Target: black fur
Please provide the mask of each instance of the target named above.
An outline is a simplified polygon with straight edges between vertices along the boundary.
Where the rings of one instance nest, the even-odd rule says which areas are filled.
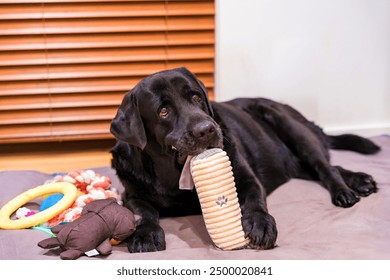
[[[328,136],[320,128],[289,106],[266,99],[260,98],[251,99],[243,98],[221,103],[208,101],[205,86],[190,72],[185,67],[156,73],[142,80],[133,90],[126,94],[116,116],[112,122],[111,131],[118,139],[116,146],[112,150],[112,164],[125,188],[126,206],[142,218],[137,223],[137,229],[128,242],[129,252],[145,252],[165,249],[164,231],[159,225],[159,216],[180,216],[201,213],[199,202],[195,191],[179,190],[178,183],[185,159],[189,155],[194,155],[210,147],[223,147],[231,159],[237,190],[242,211],[242,222],[244,230],[254,246],[265,249],[274,248],[277,237],[277,230],[274,218],[267,211],[266,196],[282,184],[293,178],[301,178],[320,181],[329,190],[333,204],[342,207],[352,207],[360,198],[377,191],[375,180],[366,173],[348,171],[338,166],[330,166],[328,148],[348,149],[367,154],[378,152],[380,148],[369,140],[355,135]]]

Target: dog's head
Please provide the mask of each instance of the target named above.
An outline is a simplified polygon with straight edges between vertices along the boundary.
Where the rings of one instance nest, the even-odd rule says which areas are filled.
[[[129,92],[125,96],[119,109],[111,124],[111,132],[116,138],[144,150],[145,147],[160,148],[162,153],[168,153],[176,156],[178,162],[183,163],[187,155],[195,155],[210,147],[222,147],[222,133],[220,128],[213,118],[213,110],[207,96],[207,92],[203,84],[189,71],[185,67],[159,72],[146,78],[140,82]]]

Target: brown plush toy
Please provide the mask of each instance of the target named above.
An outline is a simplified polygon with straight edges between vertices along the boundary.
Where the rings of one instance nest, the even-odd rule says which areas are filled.
[[[111,237],[117,241],[122,241],[131,235],[135,229],[135,219],[133,213],[128,209],[118,204],[114,198],[96,200],[84,206],[81,217],[67,224],[61,224],[52,228],[52,230],[58,236],[39,241],[38,246],[45,249],[60,247],[63,251],[60,255],[61,259],[76,259],[89,252],[93,251],[102,255],[107,255],[111,253],[112,247],[110,241]]]

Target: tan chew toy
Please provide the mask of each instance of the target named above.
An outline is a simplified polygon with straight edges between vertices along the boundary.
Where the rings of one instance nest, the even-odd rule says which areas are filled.
[[[194,157],[191,161],[191,171],[196,190],[199,198],[206,227],[209,234],[212,240],[217,247],[223,250],[227,250],[240,249],[246,247],[249,243],[249,239],[246,239],[242,226],[241,217],[241,211],[238,199],[232,170],[231,163],[225,151],[217,148],[212,148]]]

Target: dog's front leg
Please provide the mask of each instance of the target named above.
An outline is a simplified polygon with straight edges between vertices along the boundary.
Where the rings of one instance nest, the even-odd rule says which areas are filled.
[[[235,162],[233,165],[238,196],[242,212],[242,224],[246,237],[250,238],[252,247],[266,249],[270,249],[275,247],[277,236],[277,229],[275,220],[268,212],[266,202],[266,193],[262,185],[254,175],[252,171],[249,167]]]
[[[159,215],[157,210],[153,208],[150,204],[143,200],[136,198],[130,198],[127,202],[126,206],[131,210],[132,210],[137,220],[136,223],[136,229],[134,233],[129,237],[127,241],[128,249],[130,253],[143,252],[148,252],[161,251],[166,249],[165,234],[163,230],[159,224]]]

